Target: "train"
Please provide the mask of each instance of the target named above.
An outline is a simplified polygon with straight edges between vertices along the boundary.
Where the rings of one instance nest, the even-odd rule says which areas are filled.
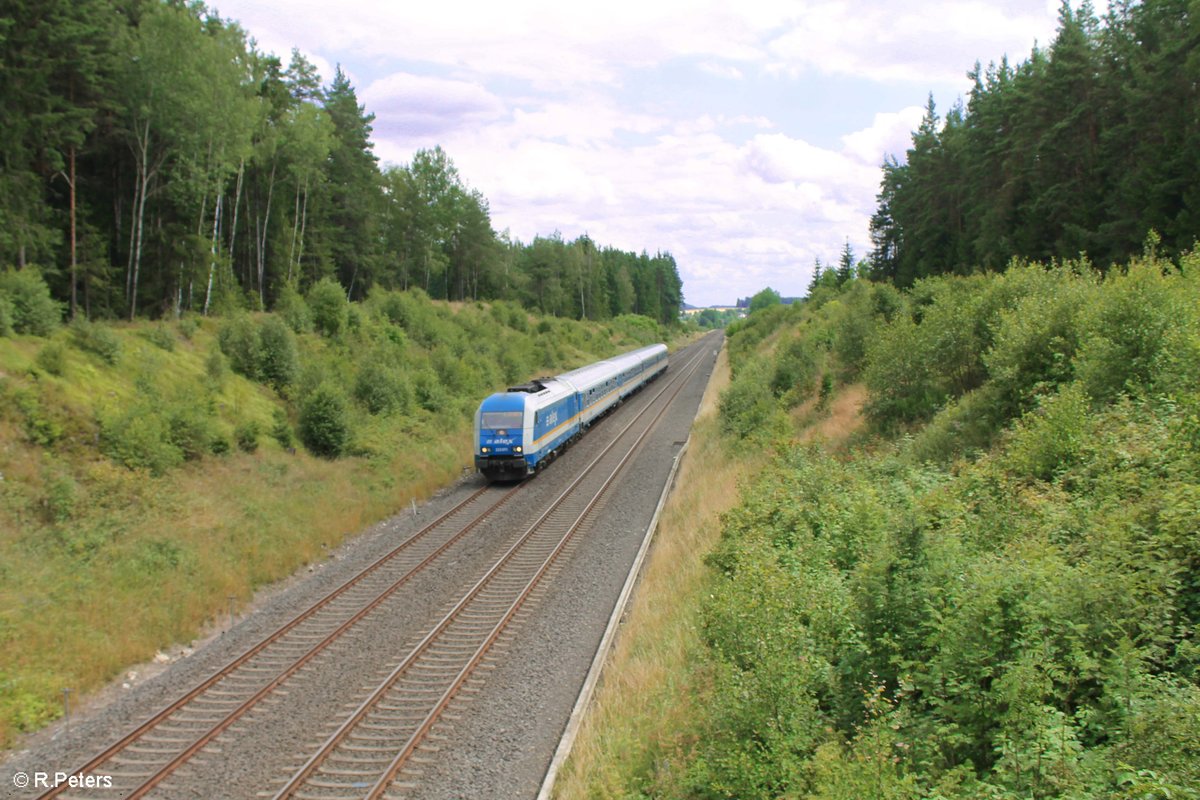
[[[475,417],[475,464],[477,471],[490,481],[521,480],[536,473],[581,436],[598,419],[666,370],[668,366],[668,352],[665,344],[657,343],[553,377],[539,378],[491,395],[482,401]]]

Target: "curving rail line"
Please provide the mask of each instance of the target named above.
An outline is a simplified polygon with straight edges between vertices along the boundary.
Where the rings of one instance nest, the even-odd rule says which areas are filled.
[[[695,354],[680,371],[671,370],[671,379],[495,564],[432,629],[275,796],[307,798],[382,796],[400,772],[412,769],[408,764],[440,715],[486,659],[491,648],[564,551],[574,535],[701,362]],[[142,798],[159,786],[181,766],[320,655],[336,645],[348,631],[392,597],[404,585],[529,485],[527,481],[512,488],[484,486],[366,567],[74,771],[72,775],[111,774],[114,785],[103,792],[103,797]],[[669,390],[670,395],[624,452],[614,449]],[[39,796],[38,800],[76,794],[65,782]],[[599,465],[617,462],[604,472]],[[599,487],[588,487],[600,475]]]
[[[405,770],[440,716],[487,658],[489,652],[568,547],[574,537],[624,469],[702,360],[698,354],[675,380],[661,390],[487,572],[423,638],[278,791],[274,799],[327,800],[334,798],[380,798],[389,792],[397,775]],[[649,415],[656,401],[671,392],[654,415]],[[622,439],[628,440],[625,447],[616,449]]]

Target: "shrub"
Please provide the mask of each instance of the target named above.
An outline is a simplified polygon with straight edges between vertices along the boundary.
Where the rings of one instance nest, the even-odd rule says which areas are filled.
[[[15,332],[41,336],[47,336],[62,323],[63,305],[52,299],[49,288],[36,268],[26,268],[21,270],[7,270],[0,274],[0,297],[5,298],[11,315],[11,327]]]
[[[349,304],[343,287],[333,278],[323,278],[310,288],[307,300],[312,313],[315,329],[326,336],[337,336],[347,324]]]
[[[795,405],[811,394],[818,370],[817,358],[807,338],[801,337],[793,340],[784,347],[775,360],[775,368],[771,380],[771,390],[778,399],[786,396],[788,406]]]
[[[264,319],[259,329],[258,374],[264,381],[280,392],[293,383],[299,372],[299,358],[292,330],[279,317],[272,315]]]
[[[121,345],[120,340],[110,328],[100,323],[93,323],[82,317],[77,317],[71,324],[71,332],[76,346],[83,351],[93,353],[110,365],[115,365],[120,357]]]
[[[259,426],[257,422],[253,420],[246,420],[235,427],[234,435],[238,448],[242,451],[248,453],[252,453],[256,451],[258,447]]]
[[[207,411],[192,404],[180,404],[170,409],[167,416],[168,424],[167,440],[181,452],[185,460],[196,460],[206,453],[211,451],[215,437]]]
[[[131,469],[146,469],[155,475],[160,475],[184,461],[184,453],[170,441],[170,430],[167,420],[153,409],[143,406],[133,406],[120,413],[100,417],[101,450],[115,461]]]
[[[299,419],[299,435],[301,440],[310,451],[319,456],[334,458],[343,454],[349,446],[350,440],[349,415],[345,400],[340,390],[333,384],[323,383],[307,396],[303,404]]]
[[[990,446],[996,434],[1005,421],[998,416],[1000,404],[996,398],[996,388],[989,384],[952,401],[918,432],[912,443],[912,453],[920,461],[947,463],[961,455],[966,455]]]
[[[218,386],[221,385],[228,371],[228,364],[227,360],[218,347],[214,347],[209,353],[205,361],[205,370],[207,375],[212,382]]]
[[[1073,360],[1079,346],[1079,316],[1084,307],[1094,301],[1095,285],[1090,281],[1065,275],[1059,280],[1048,279],[1022,299],[1009,311],[1001,315],[992,348],[985,356],[990,381],[996,391],[996,398],[1003,419],[1018,417],[1033,407],[1038,397],[1050,393],[1073,377],[1074,367]]]
[[[1132,265],[1126,274],[1110,276],[1101,286],[1095,301],[1082,312],[1082,323],[1085,329],[1076,367],[1078,376],[1091,396],[1098,401],[1112,401],[1119,393],[1144,391],[1154,388],[1169,331],[1179,327],[1197,328],[1197,300],[1192,287],[1176,292],[1171,284],[1179,278],[1164,276],[1157,262]]]
[[[270,434],[280,445],[283,449],[291,449],[294,445],[295,441],[293,431],[286,412],[281,408],[276,408],[273,413],[272,427]]]
[[[870,399],[866,407],[868,414],[876,424],[885,429],[931,417],[946,400],[945,394],[937,385],[931,372],[931,362],[919,328],[908,315],[899,315],[892,324],[886,327],[868,348],[864,378],[870,392]]]
[[[414,397],[419,406],[427,411],[436,413],[445,409],[450,400],[450,396],[434,372],[428,369],[417,372],[413,383]]]
[[[1040,408],[1025,415],[1015,430],[1007,458],[1010,470],[1018,476],[1029,476],[1047,481],[1071,465],[1079,455],[1087,428],[1089,400],[1083,389],[1077,384],[1071,384],[1043,402]]]
[[[44,407],[38,396],[30,392],[18,389],[13,394],[14,406],[22,412],[25,432],[30,441],[45,447],[53,445],[64,436],[64,424],[55,414]]]
[[[43,346],[36,357],[37,365],[51,375],[60,376],[64,374],[66,366],[66,350],[62,343],[57,341],[52,341]]]
[[[280,315],[286,324],[297,334],[307,333],[313,331],[313,314],[303,296],[290,284],[285,284],[280,293],[274,307],[275,312]]]
[[[355,381],[354,392],[355,399],[372,414],[389,413],[395,411],[406,412],[412,403],[412,388],[404,377],[394,368],[373,359],[363,364]]]
[[[52,470],[47,473],[44,479],[45,487],[45,495],[43,499],[43,506],[48,521],[59,524],[69,521],[75,514],[79,494],[78,485],[70,474],[62,470]]]
[[[769,384],[768,370],[758,359],[744,367],[726,390],[720,395],[719,410],[722,430],[739,438],[746,438],[763,429],[775,409],[774,399]]]
[[[223,322],[218,332],[218,340],[221,351],[228,358],[230,367],[236,372],[257,381],[260,359],[260,342],[258,332],[252,319],[247,314],[239,314]]]

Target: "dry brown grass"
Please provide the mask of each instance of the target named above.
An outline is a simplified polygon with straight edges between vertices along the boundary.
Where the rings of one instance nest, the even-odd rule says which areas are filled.
[[[719,514],[737,504],[741,481],[761,464],[761,457],[734,458],[720,440],[716,415],[718,394],[729,382],[728,364],[723,352],[703,399],[686,456],[679,471],[676,488],[665,507],[656,538],[599,689],[556,786],[556,798],[612,798],[628,796],[630,780],[647,762],[687,747],[681,733],[694,716],[692,685],[696,672],[691,668],[699,648],[696,613],[708,582],[704,559],[720,534]]]
[[[802,442],[821,440],[832,446],[842,446],[851,435],[861,429],[865,421],[863,407],[868,397],[866,386],[858,383],[847,385],[835,394],[824,412],[819,411],[814,401],[807,403],[798,408],[796,418],[801,421],[802,427],[797,438]]]

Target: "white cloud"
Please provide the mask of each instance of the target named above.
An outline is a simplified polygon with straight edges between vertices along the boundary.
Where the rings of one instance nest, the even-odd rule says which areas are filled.
[[[862,256],[884,155],[904,156],[928,90],[967,91],[964,74],[976,60],[1025,59],[1035,39],[1047,46],[1053,38],[1058,0],[898,0],[849,3],[830,0],[665,0],[616,0],[588,7],[552,0],[448,0],[435,4],[345,0],[334,10],[319,0],[226,0],[225,15],[238,18],[266,49],[286,55],[297,44],[330,80],[334,63],[341,62],[375,120],[376,153],[385,161],[406,163],[418,147],[443,146],[466,181],[488,197],[495,225],[524,240],[559,229],[569,239],[586,232],[600,243],[631,250],[670,249],[680,264],[688,300],[702,304],[728,302],[770,285],[785,294],[802,293],[815,258],[834,259],[847,237]],[[791,96],[820,95],[826,76],[838,76],[837,89],[860,130],[825,129],[819,115],[797,112]]]
[[[495,119],[504,114],[505,106],[502,100],[477,83],[397,73],[374,82],[359,94],[360,101],[376,115],[375,130],[377,135],[404,138],[439,136],[461,127]]]
[[[977,58],[986,63],[1008,54],[1013,61],[1025,59],[1036,39],[1045,44],[1054,31],[1054,16],[1047,17],[1044,0],[1020,0],[1001,4],[979,0],[942,0],[938,2],[899,1],[885,4],[814,2],[767,46],[773,59],[769,69],[797,74],[807,72],[847,75],[881,81],[903,81],[965,85],[965,73]]]
[[[881,112],[876,114],[871,127],[841,136],[845,153],[863,163],[875,166],[882,164],[886,156],[892,156],[903,163],[907,149],[911,146],[912,132],[918,127],[924,115],[924,108],[917,106],[909,106],[898,112]]]

